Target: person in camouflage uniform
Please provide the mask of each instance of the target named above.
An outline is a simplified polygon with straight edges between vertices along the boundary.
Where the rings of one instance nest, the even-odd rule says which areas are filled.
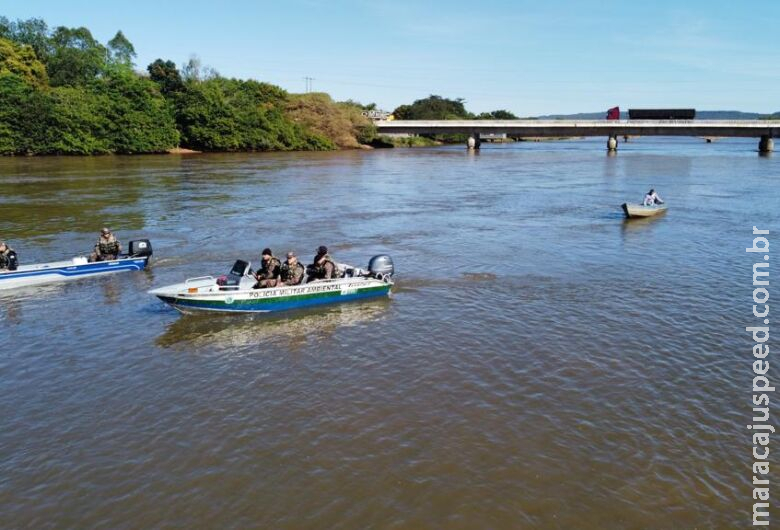
[[[260,271],[255,276],[258,282],[254,285],[254,289],[268,287],[276,284],[276,280],[280,274],[281,264],[280,260],[273,255],[271,249],[265,248],[262,253],[262,263]]]
[[[312,263],[308,268],[308,281],[319,279],[339,278],[338,270],[335,263],[328,253],[328,250],[326,246],[321,246],[317,249],[317,253]]]
[[[101,234],[89,259],[89,262],[116,260],[121,251],[121,244],[111,232],[109,229],[104,227],[101,231]]]
[[[8,246],[4,241],[0,241],[0,271],[5,270],[16,270],[18,262],[17,260],[17,256],[14,250]]]
[[[298,263],[297,257],[294,252],[288,252],[286,262],[281,266],[279,279],[275,281],[275,286],[294,285],[300,284],[304,277],[305,269],[302,264]]]

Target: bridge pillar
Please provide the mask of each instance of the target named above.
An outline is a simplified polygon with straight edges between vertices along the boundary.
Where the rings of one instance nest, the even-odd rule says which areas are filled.
[[[774,151],[774,144],[773,140],[770,136],[761,136],[758,148],[760,153],[768,153]]]
[[[618,143],[617,138],[618,137],[614,135],[610,135],[607,143],[607,147],[608,151],[617,151]]]
[[[479,149],[481,144],[480,137],[479,133],[474,133],[468,137],[467,142],[467,149],[472,150]]]

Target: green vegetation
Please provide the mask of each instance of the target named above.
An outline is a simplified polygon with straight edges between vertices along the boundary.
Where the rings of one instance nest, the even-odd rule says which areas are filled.
[[[443,142],[423,136],[413,136],[397,137],[393,136],[379,135],[373,141],[371,145],[375,147],[429,147],[439,145]]]
[[[410,105],[401,105],[393,111],[394,118],[401,120],[447,120],[470,119],[488,120],[499,119],[519,119],[512,112],[505,110],[497,110],[476,115],[466,110],[465,105],[465,100],[461,98],[451,99],[436,95],[431,95],[427,98],[416,100]]]
[[[406,120],[447,120],[472,119],[473,115],[466,110],[463,98],[449,99],[436,95],[431,95],[426,98],[414,101],[411,105],[402,105],[394,110],[393,115],[395,119]],[[465,141],[467,136],[460,134],[436,135],[422,135],[421,137],[432,143],[460,143]],[[393,145],[415,146],[414,141],[409,138],[392,138]]]
[[[518,119],[518,117],[511,112],[506,110],[498,110],[490,112],[482,113],[476,116],[475,119],[484,120],[509,120]]]
[[[427,98],[414,101],[411,105],[401,105],[393,111],[394,118],[401,120],[438,120],[461,119],[470,119],[474,116],[465,110],[464,104],[464,100],[460,98],[453,100],[436,95],[432,95]]]
[[[21,45],[5,39],[0,39],[0,75],[10,74],[19,78],[32,87],[41,87],[48,85],[48,78],[45,66],[38,60],[35,53],[31,47]]]
[[[323,138],[330,139],[338,148],[356,148],[363,144],[370,144],[376,136],[376,129],[372,122],[363,117],[361,113],[364,107],[351,101],[340,103],[334,102],[329,95],[322,93],[309,93],[289,97],[286,107],[287,113],[295,123],[301,125]]]
[[[193,59],[180,72],[172,61],[159,59],[148,66],[145,73],[135,72],[133,45],[120,30],[105,46],[97,41],[87,28],[56,27],[51,31],[42,19],[10,21],[0,16],[0,155],[139,153],[165,152],[178,146],[205,151],[322,150],[338,148],[353,148],[373,141],[377,133],[371,121],[361,115],[362,107],[354,102],[335,103],[325,94],[292,95],[277,86],[252,80],[226,79]]]
[[[0,17],[0,150],[0,154],[85,154],[163,152],[178,144],[179,136],[171,103],[164,98],[155,82],[134,73],[132,61],[136,51],[120,31],[105,47],[95,40],[88,29],[59,27],[52,31],[39,19],[12,22]]]
[[[324,150],[333,148],[333,143],[325,137],[312,133],[286,116],[284,110],[288,97],[287,93],[278,87],[266,83],[215,77],[201,80],[191,78],[186,81],[182,90],[171,95],[170,99],[174,102],[176,122],[181,132],[182,144],[188,148],[206,151],[259,151],[282,150]]]
[[[402,105],[394,110],[393,115],[395,119],[408,120],[444,120],[473,119],[483,120],[500,119],[518,119],[514,114],[506,110],[497,110],[476,115],[467,111],[462,98],[450,99],[435,95],[431,95],[426,98],[414,101],[411,105]],[[428,142],[416,142],[409,138],[398,138],[386,139],[395,146],[435,145],[439,143],[463,143],[466,139],[466,135],[460,134],[438,135],[425,135],[424,139]]]

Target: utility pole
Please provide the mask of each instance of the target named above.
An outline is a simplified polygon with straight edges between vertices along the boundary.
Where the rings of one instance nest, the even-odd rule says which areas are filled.
[[[303,78],[305,82],[305,89],[306,93],[310,93],[312,89],[312,82],[315,78],[309,77],[308,76]]]

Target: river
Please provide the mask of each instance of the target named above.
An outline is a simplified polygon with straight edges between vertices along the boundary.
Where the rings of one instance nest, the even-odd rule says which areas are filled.
[[[758,156],[755,140],[643,138],[621,145],[617,156],[607,156],[603,139],[484,146],[473,154],[460,146],[319,153],[0,159],[0,238],[10,241],[24,263],[51,261],[89,252],[102,225],[111,226],[122,242],[146,236],[154,245],[154,259],[148,270],[0,295],[0,528],[89,528],[460,529],[483,528],[732,528],[749,525],[751,504],[750,380],[751,270],[751,227],[778,229],[780,156]],[[224,273],[237,257],[259,262],[260,249],[269,245],[278,256],[295,249],[307,263],[322,243],[337,260],[364,266],[371,255],[387,252],[395,260],[397,285],[391,298],[269,317],[180,315],[145,292],[188,277]],[[664,217],[625,223],[619,206],[628,199],[637,202],[653,186],[671,207]]]

